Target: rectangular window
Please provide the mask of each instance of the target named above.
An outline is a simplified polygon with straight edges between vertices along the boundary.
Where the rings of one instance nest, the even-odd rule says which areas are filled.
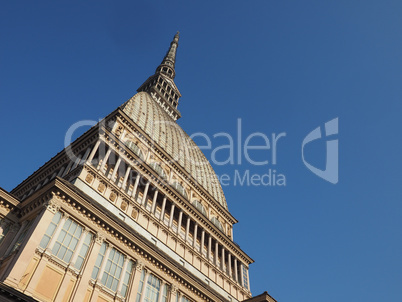
[[[168,300],[168,286],[166,283],[163,287],[162,296],[162,302],[167,302]]]
[[[145,297],[144,302],[151,302],[158,301],[159,297],[160,287],[160,283],[161,283],[159,279],[151,274],[148,279],[147,285],[145,293]]]
[[[136,300],[138,302],[141,300],[142,295],[144,295],[144,302],[153,302],[158,301],[161,294],[161,302],[168,302],[168,288],[166,283],[161,288],[162,281],[157,277],[151,274],[150,274],[145,285],[145,274],[146,276],[145,270],[142,270]]]
[[[40,247],[43,249],[45,249],[48,245],[59,223],[61,219],[61,215],[62,216],[60,212],[57,212],[53,217],[53,218],[48,227],[40,243]]]
[[[105,286],[113,291],[116,291],[122,271],[124,261],[124,257],[122,253],[118,252],[117,250],[113,248],[110,252],[106,265],[105,270],[102,277],[101,282]]]
[[[91,277],[95,280],[98,276],[99,271],[105,255],[107,249],[107,245],[104,241],[102,244],[98,255],[96,261]]]
[[[66,263],[69,263],[74,252],[76,248],[83,231],[83,228],[71,219],[67,219],[63,226],[61,231],[56,241],[52,250],[52,254],[54,255]]]
[[[90,233],[88,233],[85,238],[81,248],[74,266],[79,270],[80,270],[87,254],[92,241],[92,239],[93,235]]]
[[[245,266],[243,265],[242,264],[243,272],[243,278],[244,282],[243,286],[246,288],[248,288],[248,279],[247,270]]]
[[[145,274],[145,270],[142,270],[141,275],[141,276],[138,289],[136,300],[136,302],[139,302],[141,300],[142,292],[144,285]]]
[[[122,287],[121,291],[121,295],[124,297],[126,296],[129,284],[130,279],[131,277],[134,264],[134,262],[130,260],[127,266],[127,268],[124,274]]]

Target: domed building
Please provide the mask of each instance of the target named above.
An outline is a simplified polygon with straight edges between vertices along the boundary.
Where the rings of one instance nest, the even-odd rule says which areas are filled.
[[[136,94],[50,160],[9,193],[0,189],[0,295],[3,301],[70,301],[101,302],[124,301],[147,302],[228,301],[276,301],[266,293],[252,299],[248,269],[253,260],[233,241],[233,226],[237,221],[229,212],[224,194],[215,172],[202,152],[176,121],[181,117],[178,106],[181,95],[174,82],[176,55],[180,35],[176,34],[165,57],[152,76],[141,85]]]

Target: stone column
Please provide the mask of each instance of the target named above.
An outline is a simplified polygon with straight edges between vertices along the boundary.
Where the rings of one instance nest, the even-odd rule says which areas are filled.
[[[198,225],[196,222],[194,227],[193,242],[193,246],[195,249],[197,238]]]
[[[141,261],[137,261],[134,267],[135,267],[133,279],[130,293],[128,296],[127,301],[136,301],[137,293],[138,293],[139,285],[141,277],[141,274],[144,267],[143,263]]]
[[[86,151],[83,156],[79,164],[82,164],[86,161],[91,150],[91,147],[88,147],[86,150]]]
[[[62,167],[59,171],[57,175],[58,176],[60,177],[63,173],[65,169],[65,167]]]
[[[240,280],[241,280],[240,284],[244,287],[245,285],[243,273],[243,265],[244,264],[240,263]]]
[[[211,261],[212,247],[212,238],[210,234],[209,233],[208,244],[208,254],[207,252],[208,261]]]
[[[204,244],[205,240],[205,231],[203,228],[201,234],[200,250],[201,255],[204,256],[203,251]]]
[[[81,158],[79,155],[74,162],[74,164],[71,169],[72,170],[76,168],[79,164],[81,162]],[[63,175],[68,173],[68,170],[66,169],[64,174]]]
[[[175,300],[177,293],[178,295],[178,289],[176,285],[172,284],[170,287],[170,297],[169,302],[176,302],[176,298]]]
[[[191,221],[189,216],[187,219],[186,229],[185,236],[185,242],[187,243],[189,233],[190,223]]]
[[[144,302],[145,298],[145,297],[146,289],[145,291],[148,281],[148,277],[149,279],[150,274],[148,270],[146,270],[145,275],[142,291],[141,298],[139,302]]]
[[[179,213],[178,225],[177,229],[177,233],[180,237],[181,226],[182,222],[183,212],[181,209]]]
[[[74,267],[75,265],[75,263],[78,257],[78,255],[81,249],[83,244],[86,237],[89,232],[89,231],[85,226],[84,228],[78,243],[77,244],[76,248],[71,259],[70,266]]]
[[[235,281],[238,283],[239,282],[238,277],[238,269],[237,262],[237,258],[234,258],[234,265],[235,275],[234,273],[235,277]]]
[[[121,188],[125,189],[125,188],[129,174],[131,170],[131,168],[129,165],[128,167],[125,174],[123,181],[120,187]]]
[[[114,181],[114,177],[116,176],[118,169],[121,163],[121,157],[119,157],[113,170],[113,173],[108,178],[112,180],[113,181]]]
[[[173,222],[174,212],[175,208],[175,204],[172,203],[170,214],[169,224],[169,228],[172,228]]]
[[[219,249],[219,245],[217,241],[215,243],[215,251],[214,255],[215,257],[214,262],[217,267],[218,265],[218,259]]]
[[[74,162],[70,159],[70,161],[67,167],[64,172],[61,176],[62,177],[63,177],[67,174]]]
[[[141,177],[140,174],[137,174],[135,182],[132,193],[131,192],[131,197],[135,198],[135,197],[138,187],[139,182]]]
[[[103,261],[99,270],[97,278],[96,283],[101,283],[102,276],[106,267],[107,262],[109,257],[109,255],[112,249],[112,247],[110,244],[107,248],[107,249],[104,256]]]
[[[247,288],[250,292],[250,286],[249,271],[247,267],[246,271],[247,275]]]
[[[152,214],[154,214],[156,207],[156,203],[158,194],[158,190],[156,189],[155,188],[155,192],[154,194],[152,206],[151,211]]]
[[[150,183],[149,180],[146,185],[143,193],[143,197],[141,202],[140,204],[144,206],[145,207],[146,207],[147,199],[148,192]]]
[[[224,247],[222,247],[221,252],[221,268],[223,272],[227,272],[225,270],[225,251]]]
[[[232,270],[231,257],[231,253],[228,252],[228,273],[230,278],[233,278],[232,274]]]
[[[124,262],[122,269],[122,270],[119,282],[117,288],[117,294],[121,296],[121,290],[123,286],[123,283],[124,279],[128,264],[130,260],[130,258],[126,256]]]
[[[91,163],[91,162],[97,151],[101,142],[101,140],[98,140],[93,148],[91,153],[88,158],[87,163]]]
[[[159,219],[160,220],[163,222],[164,222],[164,216],[165,212],[166,202],[167,197],[165,196],[163,199],[161,211]]]
[[[63,213],[63,214],[57,227],[54,232],[52,237],[46,249],[51,255],[51,251],[64,225],[64,224],[69,217],[70,217],[67,213]]]
[[[103,172],[103,170],[109,157],[111,153],[112,149],[111,150],[110,146],[105,156],[102,161],[102,163],[98,168],[98,170],[100,170],[102,174]]]

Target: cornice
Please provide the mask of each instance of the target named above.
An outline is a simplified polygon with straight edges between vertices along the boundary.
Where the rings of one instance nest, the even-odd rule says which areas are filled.
[[[17,215],[18,211],[18,207],[20,203],[20,201],[16,198],[6,191],[4,189],[0,188],[0,207],[6,210],[7,213],[13,212],[14,213]]]

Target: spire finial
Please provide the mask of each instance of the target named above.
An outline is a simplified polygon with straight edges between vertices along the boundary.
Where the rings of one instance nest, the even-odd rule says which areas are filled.
[[[156,72],[160,72],[165,74],[171,78],[173,79],[175,76],[175,72],[174,68],[175,68],[176,55],[178,46],[179,36],[179,31],[177,31],[170,45],[169,49],[166,54],[162,62],[158,67],[156,71]],[[167,68],[169,72],[164,72],[163,66],[167,67],[169,68]]]
[[[148,92],[154,99],[157,103],[161,105],[164,110],[175,120],[181,117],[181,113],[177,110],[179,99],[181,95],[174,82],[175,74],[175,63],[179,37],[179,31],[177,31],[161,64],[157,68],[154,75],[148,78],[137,90],[138,92],[143,91]]]

